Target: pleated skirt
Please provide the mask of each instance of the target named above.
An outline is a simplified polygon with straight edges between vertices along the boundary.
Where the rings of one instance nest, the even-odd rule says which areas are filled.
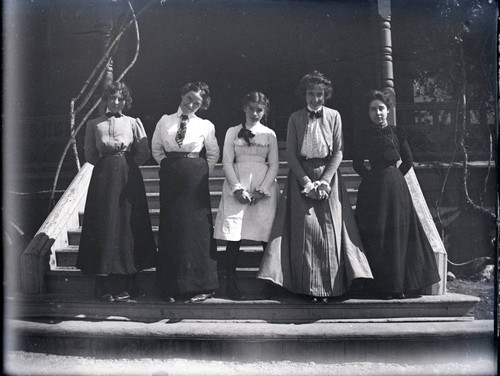
[[[159,174],[160,180],[160,215],[157,278],[157,285],[162,293],[171,296],[179,294],[203,292],[218,289],[216,243],[213,237],[213,225],[208,184],[208,166],[206,160],[202,158],[166,158],[162,161]]]
[[[406,181],[399,169],[393,166],[384,169],[374,170],[360,183],[356,207],[356,219],[368,259],[374,276],[373,287],[376,292],[392,294],[420,290],[440,280],[436,263],[434,253],[415,210]]]
[[[98,160],[93,171],[88,191],[82,227],[81,237],[76,265],[84,274],[131,274],[146,268],[155,267],[156,259],[156,246],[153,235],[143,180],[139,169],[129,153],[121,153],[113,155],[105,156]]]
[[[308,198],[303,195],[297,179],[290,170],[285,189],[280,199],[269,242],[259,269],[258,278],[271,281],[295,293],[321,297],[330,297],[343,295],[349,288],[354,278],[373,278],[365,256],[345,187],[339,172],[336,173],[331,183],[332,190],[328,199],[320,201]],[[315,160],[302,161],[302,165],[307,175],[314,181],[320,178],[326,165],[326,160]]]

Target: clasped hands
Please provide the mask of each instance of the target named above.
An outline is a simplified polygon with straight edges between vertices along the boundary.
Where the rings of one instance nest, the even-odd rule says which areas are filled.
[[[304,193],[306,197],[317,200],[324,200],[328,198],[330,193],[331,189],[327,183],[320,181],[314,181],[316,182],[311,182],[307,184],[302,192],[303,193]]]
[[[234,195],[238,201],[242,204],[248,204],[253,205],[255,204],[262,199],[266,197],[264,194],[258,191],[255,191],[251,193],[243,189],[239,189],[234,192]]]

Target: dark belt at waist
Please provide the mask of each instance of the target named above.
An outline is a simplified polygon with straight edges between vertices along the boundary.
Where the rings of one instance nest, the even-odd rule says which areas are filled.
[[[168,158],[199,158],[199,153],[197,152],[165,152],[165,156]]]
[[[122,150],[118,151],[107,151],[102,153],[101,155],[102,157],[115,156],[120,156],[127,155],[129,152],[125,150]]]
[[[314,162],[325,162],[329,161],[330,157],[330,155],[327,156],[323,158],[308,158],[304,156],[300,155],[299,157],[298,155],[298,159],[303,161]]]

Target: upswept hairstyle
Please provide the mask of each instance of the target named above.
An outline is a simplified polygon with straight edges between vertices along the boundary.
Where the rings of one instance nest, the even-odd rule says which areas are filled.
[[[200,107],[201,110],[206,110],[210,107],[211,99],[208,85],[201,81],[196,82],[192,82],[188,83],[181,88],[181,96],[183,96],[187,93],[191,91],[199,93],[202,98],[202,103]]]
[[[320,86],[323,90],[325,95],[325,100],[331,98],[333,89],[331,81],[322,73],[316,70],[315,70],[302,77],[298,85],[297,90],[297,94],[301,97],[305,96],[306,91],[316,86]]]
[[[269,112],[270,108],[270,101],[263,93],[255,91],[247,94],[242,100],[242,107],[244,110],[246,106],[251,103],[256,103],[264,106],[265,108],[265,114],[266,116]]]
[[[390,88],[385,88],[387,89],[379,90],[373,90],[368,94],[367,98],[369,103],[374,100],[379,100],[383,102],[387,107],[388,109],[392,109],[394,107],[395,103],[395,94],[394,90]]]
[[[127,110],[131,108],[132,102],[131,90],[125,83],[116,81],[106,86],[102,95],[102,100],[107,101],[109,97],[118,92],[121,93],[125,101],[124,109]]]

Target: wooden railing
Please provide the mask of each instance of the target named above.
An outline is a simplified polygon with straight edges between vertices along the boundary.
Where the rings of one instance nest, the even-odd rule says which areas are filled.
[[[42,225],[21,256],[21,288],[23,293],[30,294],[44,293],[45,289],[45,277],[49,269],[55,268],[56,263],[54,250],[68,245],[68,237],[67,233],[68,229],[78,227],[78,213],[84,209],[87,192],[93,168],[91,164],[86,163],[80,170],[54,208],[50,213]]]
[[[456,150],[460,131],[456,129],[456,122],[459,115],[457,102],[426,102],[422,103],[397,103],[397,123],[405,126],[415,160],[420,162],[431,161],[450,162]],[[467,108],[466,118],[467,130],[465,137],[469,160],[489,160],[490,128],[493,129],[494,119],[493,112],[486,107],[476,103],[470,103]],[[459,160],[462,156],[458,153],[455,160]]]

